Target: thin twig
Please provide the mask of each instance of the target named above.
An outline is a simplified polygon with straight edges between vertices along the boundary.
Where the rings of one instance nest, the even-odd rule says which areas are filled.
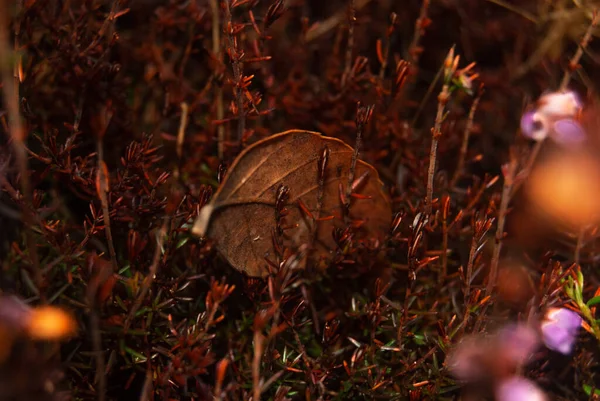
[[[220,37],[221,34],[220,29],[220,12],[218,0],[210,0],[210,4],[212,15],[212,48],[213,54],[219,62],[219,69],[222,62],[221,42]],[[224,118],[223,93],[223,89],[221,85],[217,85],[216,90],[216,106],[217,120],[222,121]],[[217,124],[218,140],[218,155],[219,159],[223,159],[224,153],[225,131],[225,127],[221,124]]]
[[[388,64],[390,49],[391,39],[389,32],[386,36],[385,50],[383,51],[380,69],[378,75],[379,82],[382,84]],[[394,21],[393,19],[388,30],[390,32],[393,32],[393,27]],[[392,18],[395,19],[395,15],[393,15]]]
[[[356,19],[355,0],[350,0],[349,8],[348,23],[348,32],[347,45],[345,57],[345,66],[343,74],[342,83],[342,87],[344,87],[349,76],[350,76],[352,65],[352,57],[354,45],[354,30]]]
[[[423,110],[425,105],[429,99],[440,78],[443,76],[444,67],[443,63],[438,70],[433,80],[430,84],[417,109],[411,121],[411,126],[415,126]]]
[[[476,230],[474,229],[470,250],[465,274],[464,285],[464,300],[466,311],[466,315],[468,316],[469,305],[470,301],[470,294],[473,269],[476,253],[478,245],[478,236]],[[466,322],[466,316],[465,319]]]
[[[449,96],[449,88],[447,84],[444,84],[439,96],[438,97],[438,107],[434,127],[432,130],[432,138],[429,163],[427,187],[427,193],[425,201],[425,212],[426,216],[430,216],[432,212],[433,190],[437,154],[438,141],[441,135],[441,127],[444,116],[444,112]]]
[[[151,395],[153,385],[152,384],[153,382],[152,373],[150,369],[148,369],[142,389],[140,396],[140,401],[150,401],[151,399],[150,395]]]
[[[422,52],[419,45],[421,39],[425,32],[426,22],[428,18],[427,15],[429,8],[430,4],[430,0],[422,0],[419,18],[416,20],[414,30],[413,38],[410,44],[408,49],[408,53],[409,59],[415,69],[419,61],[420,55]]]
[[[565,90],[567,87],[571,78],[573,72],[578,68],[579,62],[583,54],[585,49],[588,45],[592,37],[593,30],[598,23],[598,18],[599,16],[597,10],[594,10],[592,20],[585,33],[576,52],[570,61],[566,71],[565,71],[560,87],[561,90]]]
[[[6,0],[0,0],[0,61],[1,77],[3,84],[4,100],[8,114],[10,135],[20,175],[21,190],[23,199],[21,203],[24,221],[26,228],[25,235],[31,261],[35,284],[39,292],[41,301],[45,303],[45,295],[40,291],[43,279],[40,269],[36,241],[34,236],[33,227],[35,219],[33,207],[33,190],[31,186],[29,174],[29,167],[26,144],[26,134],[21,117],[19,106],[19,73],[21,58],[17,56],[19,48],[19,26],[15,31],[14,47],[11,52],[9,37],[9,8]],[[22,1],[15,1],[16,13],[18,17],[22,8]],[[8,60],[17,60],[13,64],[12,73]]]
[[[495,238],[495,244],[491,261],[489,276],[485,294],[490,295],[496,284],[500,255],[502,248],[502,243],[504,236],[504,229],[509,202],[513,193],[513,189],[517,167],[517,162],[516,158],[512,158],[509,163],[505,166],[504,177],[504,181],[501,201],[498,213],[498,220]]]
[[[225,12],[226,35],[228,43],[228,49],[233,71],[234,79],[233,87],[238,116],[237,136],[236,140],[240,144],[245,131],[245,114],[243,101],[242,86],[242,81],[243,65],[241,60],[242,54],[238,50],[236,38],[233,37],[233,27],[231,9],[231,0],[224,0],[226,14]]]
[[[406,57],[410,64],[409,76],[407,82],[404,86],[400,97],[403,98],[409,93],[410,93],[416,84],[416,78],[418,70],[418,65],[422,52],[422,48],[420,45],[421,40],[429,23],[428,13],[430,4],[430,0],[422,0],[419,16],[415,22],[413,37],[407,51]],[[412,126],[413,126],[420,113],[419,109],[415,114],[413,119]],[[430,91],[434,85],[435,85],[439,76],[434,79]],[[428,97],[427,94],[420,105],[422,106]]]
[[[127,332],[135,315],[139,309],[149,290],[153,282],[157,272],[164,243],[170,223],[170,217],[164,220],[156,239],[156,246],[152,263],[149,269],[149,271],[142,284],[140,292],[135,301],[124,323],[124,332]]]
[[[348,178],[348,184],[346,190],[345,198],[346,204],[346,210],[349,210],[351,198],[352,190],[352,185],[354,181],[355,177],[356,169],[356,164],[360,153],[360,149],[362,145],[362,135],[364,127],[364,122],[357,117],[357,125],[356,140],[352,156],[351,163]],[[357,107],[357,114],[361,113],[362,105],[361,107],[360,102]]]
[[[446,197],[442,202],[442,253],[441,257],[442,261],[441,271],[439,273],[438,278],[438,282],[441,284],[447,275],[448,255],[448,236],[449,232],[448,221],[448,215],[450,203],[449,197]]]
[[[470,135],[472,131],[473,127],[474,116],[481,98],[483,92],[484,91],[480,90],[471,107],[468,118],[467,123],[464,130],[462,142],[457,166],[453,176],[450,182],[449,187],[451,189],[455,187],[462,174],[467,152],[468,148],[468,144]]]
[[[183,146],[185,139],[185,133],[188,122],[188,118],[189,108],[187,103],[183,102],[180,104],[181,110],[181,119],[177,137],[176,144],[176,152],[178,159],[178,163],[177,167],[174,172],[175,178],[180,178],[180,168],[183,158]]]
[[[584,243],[584,239],[586,231],[586,227],[582,227],[579,231],[576,244],[574,251],[574,263],[578,265],[580,265],[581,250],[582,250]]]
[[[105,366],[104,357],[102,351],[102,345],[98,310],[97,312],[95,305],[90,305],[90,328],[92,340],[92,345],[95,356],[96,368],[96,383],[97,387],[96,392],[98,401],[104,401],[106,398],[106,385]]]
[[[259,401],[261,393],[260,376],[260,366],[262,358],[264,347],[265,338],[259,330],[255,330],[254,335],[254,352],[252,365],[253,387],[253,401]]]
[[[99,195],[103,212],[103,218],[107,242],[112,265],[114,270],[118,271],[118,266],[112,233],[108,200],[107,194],[109,190],[108,184],[108,176],[103,154],[103,142],[100,138],[97,143],[98,163],[98,180],[101,184],[99,191]]]
[[[349,172],[347,189],[346,187],[344,211],[346,218],[348,216],[350,209],[352,194],[356,185],[355,181],[356,167],[362,144],[362,135],[365,127],[368,123],[372,115],[374,109],[374,105],[364,106],[359,102],[357,102],[357,109],[355,121],[357,129],[356,141],[353,153]]]

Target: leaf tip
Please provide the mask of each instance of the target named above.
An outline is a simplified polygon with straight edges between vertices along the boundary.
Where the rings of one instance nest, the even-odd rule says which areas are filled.
[[[197,236],[202,237],[206,235],[211,218],[214,207],[212,204],[207,204],[201,209],[199,214],[193,225],[192,230],[192,234]]]

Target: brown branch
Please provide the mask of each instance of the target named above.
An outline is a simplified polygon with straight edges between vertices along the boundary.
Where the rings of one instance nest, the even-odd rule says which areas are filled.
[[[3,95],[8,114],[11,142],[16,158],[16,162],[19,170],[22,196],[22,214],[26,228],[26,241],[32,266],[32,273],[34,277],[34,282],[38,290],[41,301],[45,302],[45,297],[41,290],[43,279],[40,268],[36,241],[34,236],[33,227],[35,220],[35,212],[33,208],[33,192],[29,175],[29,167],[26,144],[26,133],[21,117],[19,105],[19,73],[21,59],[18,55],[19,45],[19,28],[17,24],[12,51],[9,40],[9,12],[8,1],[0,0],[0,74],[3,84]],[[22,6],[22,1],[16,1],[16,13],[18,19]],[[12,72],[8,60],[14,60]]]
[[[354,30],[356,19],[355,0],[350,0],[349,8],[348,13],[348,32],[347,45],[345,57],[345,66],[342,78],[342,87],[346,87],[345,86],[349,77],[350,77],[352,65],[352,56],[354,45]]]
[[[218,0],[210,0],[210,4],[212,15],[212,52],[219,62],[219,68],[221,67],[222,59],[220,31],[220,12]],[[216,90],[216,108],[217,120],[221,121],[224,119],[223,90],[222,86],[217,85]],[[218,155],[219,159],[223,159],[224,155],[225,127],[221,124],[217,124],[218,146]]]
[[[425,201],[425,212],[426,216],[430,216],[432,212],[433,190],[437,153],[438,141],[441,135],[441,127],[444,116],[445,107],[449,97],[449,87],[445,83],[438,97],[438,107],[434,127],[432,130],[432,138],[429,163],[427,187],[427,193]]]
[[[509,204],[513,193],[517,167],[517,162],[516,158],[512,158],[509,163],[505,166],[504,177],[504,181],[501,201],[498,213],[498,222],[495,237],[495,244],[491,261],[488,281],[485,294],[490,295],[496,284],[500,254],[502,249],[502,243],[504,236],[504,228]]]
[[[455,187],[462,174],[467,152],[468,148],[468,144],[470,135],[472,131],[473,127],[474,116],[481,98],[483,92],[481,88],[471,107],[468,118],[467,123],[464,130],[462,142],[457,166],[454,174],[450,182],[449,187],[451,189]]]
[[[98,193],[101,203],[106,237],[112,265],[115,272],[118,270],[118,266],[112,233],[110,217],[110,213],[108,199],[109,186],[108,182],[108,171],[104,159],[103,144],[102,133],[97,140],[97,155],[98,162],[97,171]]]
[[[598,18],[599,16],[597,10],[594,10],[592,20],[585,33],[576,52],[570,61],[567,69],[564,74],[562,81],[561,80],[560,90],[565,90],[567,87],[571,78],[573,72],[578,68],[579,62],[582,56],[585,49],[588,45],[592,37],[593,30],[598,23]]]
[[[252,366],[253,388],[253,394],[252,401],[259,401],[261,396],[260,373],[260,366],[264,349],[265,337],[259,330],[255,330],[254,335],[254,350]]]
[[[420,58],[421,50],[419,47],[420,40],[424,33],[428,18],[427,15],[429,8],[430,0],[422,0],[422,3],[419,17],[415,23],[413,38],[409,46],[408,51],[409,59],[412,65],[416,68]]]

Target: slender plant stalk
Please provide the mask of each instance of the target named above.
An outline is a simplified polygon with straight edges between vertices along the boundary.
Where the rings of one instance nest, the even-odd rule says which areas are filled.
[[[237,46],[236,40],[231,31],[232,22],[231,5],[231,0],[225,0],[224,2],[226,11],[225,16],[226,35],[228,43],[228,48],[231,61],[234,79],[234,93],[238,115],[237,119],[238,123],[237,130],[237,141],[240,145],[245,131],[245,115],[242,90],[243,65]]]
[[[176,152],[178,159],[178,163],[176,168],[174,172],[175,177],[179,179],[180,177],[180,168],[183,158],[183,146],[185,139],[185,132],[188,122],[189,108],[187,103],[183,102],[180,104],[181,110],[181,119],[177,137],[176,146]]]
[[[147,372],[143,387],[141,393],[140,397],[140,401],[150,401],[151,399],[151,394],[153,386],[152,370],[148,369]]]
[[[217,58],[219,62],[219,67],[222,62],[220,19],[220,12],[218,0],[210,0],[210,5],[212,13],[212,49],[213,53]],[[223,87],[217,84],[216,91],[216,106],[217,120],[222,121],[224,117],[223,94]],[[217,128],[218,138],[218,155],[219,159],[223,159],[224,155],[225,128],[222,124],[218,124]]]
[[[441,127],[445,109],[449,96],[449,87],[445,83],[438,98],[438,105],[434,128],[432,130],[432,141],[431,143],[429,164],[427,186],[427,193],[425,201],[425,212],[426,216],[430,216],[432,212],[433,190],[437,153],[438,141],[441,134]]]
[[[582,227],[579,231],[578,233],[576,245],[574,251],[574,263],[580,266],[581,251],[583,247],[586,230],[586,228]]]
[[[442,205],[442,252],[441,256],[442,262],[441,270],[438,276],[438,282],[441,284],[447,275],[448,255],[448,233],[449,229],[448,224],[448,211],[449,207],[448,203],[451,201],[448,198]]]
[[[457,166],[453,176],[450,182],[449,187],[451,189],[455,187],[462,174],[467,152],[469,139],[471,133],[473,128],[474,116],[481,98],[482,92],[480,91],[477,96],[474,100],[471,107],[468,118],[467,123],[464,130],[462,142]]]
[[[349,8],[348,25],[348,32],[347,45],[345,57],[345,66],[342,81],[342,86],[345,86],[347,80],[350,75],[351,70],[352,66],[352,58],[354,46],[354,29],[356,20],[356,16],[355,0],[350,0]]]
[[[97,151],[97,191],[100,199],[103,212],[103,218],[105,230],[113,272],[118,271],[118,267],[111,229],[108,200],[109,185],[108,176],[108,171],[104,160],[103,143],[103,138],[112,117],[112,113],[108,112],[108,117],[104,122],[104,126],[100,128],[103,131],[97,133],[97,139],[96,143]],[[93,350],[95,354],[97,395],[97,401],[104,401],[106,398],[106,390],[105,363],[102,351],[102,344],[100,328],[100,318],[94,299],[97,289],[89,296],[90,310],[90,326]]]
[[[391,41],[389,37],[387,37],[385,48],[382,57],[383,55],[382,60],[378,76],[380,83],[383,83],[383,80],[385,75],[385,71],[388,65],[389,56],[390,48],[390,43]]]
[[[109,250],[109,253],[114,272],[118,271],[118,266],[112,233],[108,200],[109,185],[108,184],[108,174],[105,162],[104,163],[103,140],[103,133],[98,135],[97,144],[97,157],[98,161],[97,174],[99,186],[98,189],[98,195],[99,195],[103,212],[103,219],[105,228],[105,232]]]
[[[105,364],[104,357],[102,351],[102,344],[100,328],[100,321],[98,312],[95,303],[91,303],[90,308],[90,328],[92,340],[92,345],[95,356],[96,378],[96,392],[98,401],[104,401],[106,398],[106,387]]]
[[[490,295],[496,284],[500,256],[502,248],[502,243],[504,236],[504,229],[508,207],[513,193],[513,188],[517,166],[517,161],[513,158],[508,164],[505,174],[502,195],[499,212],[498,213],[498,222],[495,237],[495,245],[491,261],[489,276],[485,294]]]
[[[5,0],[0,0],[0,75],[3,85],[3,95],[8,114],[11,141],[20,175],[21,192],[23,197],[22,208],[22,215],[24,220],[26,241],[31,262],[33,278],[41,301],[45,303],[45,296],[41,290],[43,278],[41,272],[36,242],[33,231],[33,225],[35,221],[33,206],[33,194],[29,174],[29,167],[26,144],[26,134],[19,107],[19,94],[21,59],[18,54],[19,48],[19,34],[20,28],[18,24],[14,34],[14,41],[12,51],[9,39],[9,3]],[[21,13],[22,1],[13,2],[17,16]]]
[[[253,387],[253,401],[259,401],[261,396],[260,373],[260,366],[262,358],[264,348],[265,338],[259,330],[255,330],[254,335],[254,352],[252,365]]]
[[[561,90],[565,90],[567,87],[571,78],[573,72],[578,68],[579,62],[582,56],[585,49],[589,44],[591,40],[594,29],[598,23],[598,19],[599,15],[596,9],[593,15],[592,20],[585,33],[576,52],[573,56],[569,63],[568,67],[564,74],[560,87]]]
[[[471,303],[470,298],[471,292],[471,287],[472,275],[476,252],[478,244],[478,241],[476,233],[474,233],[471,244],[470,249],[469,256],[467,264],[465,273],[463,286],[464,298],[464,312],[462,324],[460,330],[461,334],[466,330],[469,317],[470,317]]]
[[[407,50],[406,58],[410,63],[410,69],[408,81],[404,86],[402,92],[399,96],[402,100],[409,93],[410,93],[416,84],[415,78],[418,72],[418,65],[422,50],[420,43],[425,31],[427,25],[426,22],[428,19],[428,13],[431,0],[422,0],[419,16],[415,23],[413,37],[411,42]],[[414,115],[412,126],[413,126],[421,111],[417,111]],[[421,104],[421,107],[428,97],[427,94]],[[438,77],[432,83],[432,87],[436,84]]]
[[[420,46],[420,41],[424,33],[425,29],[425,22],[428,18],[427,16],[431,0],[422,0],[420,12],[419,17],[415,23],[413,38],[409,46],[408,51],[408,56],[410,61],[412,65],[416,67],[418,64],[421,53]]]
[[[345,196],[346,196],[346,209],[349,210],[351,198],[352,190],[352,185],[354,181],[355,177],[356,169],[356,165],[358,158],[360,154],[360,150],[362,145],[362,135],[364,127],[364,123],[358,123],[357,126],[356,140],[353,153],[352,155],[351,164],[348,177],[348,183]]]
[[[467,264],[465,273],[464,292],[464,302],[467,309],[465,315],[469,316],[468,315],[468,308],[470,301],[470,295],[472,276],[475,258],[476,253],[478,245],[478,239],[476,233],[474,233],[472,240]]]

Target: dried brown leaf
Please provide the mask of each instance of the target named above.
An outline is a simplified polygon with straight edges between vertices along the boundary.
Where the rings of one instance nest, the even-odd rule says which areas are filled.
[[[291,130],[264,139],[247,148],[237,157],[210,203],[203,208],[192,230],[195,235],[208,237],[215,240],[217,248],[233,267],[255,277],[263,277],[268,274],[266,258],[274,259],[272,235],[276,227],[276,189],[282,184],[290,188],[285,226],[294,226],[284,232],[284,244],[291,248],[314,243],[311,260],[324,259],[335,251],[336,245],[332,235],[334,228],[345,228],[348,224],[345,220],[339,190],[348,184],[349,171],[352,160],[353,149],[341,140],[323,136],[319,133],[297,130]],[[353,197],[348,218],[359,226],[354,236],[355,240],[382,240],[389,230],[391,223],[391,204],[374,167],[360,160],[356,165],[355,177],[362,177],[367,173],[365,181],[357,190],[361,197]],[[329,157],[326,165],[320,212],[318,199],[319,189],[319,159],[325,146],[329,149]],[[307,208],[315,219],[314,221],[301,208]],[[314,223],[318,225],[313,234]]]

